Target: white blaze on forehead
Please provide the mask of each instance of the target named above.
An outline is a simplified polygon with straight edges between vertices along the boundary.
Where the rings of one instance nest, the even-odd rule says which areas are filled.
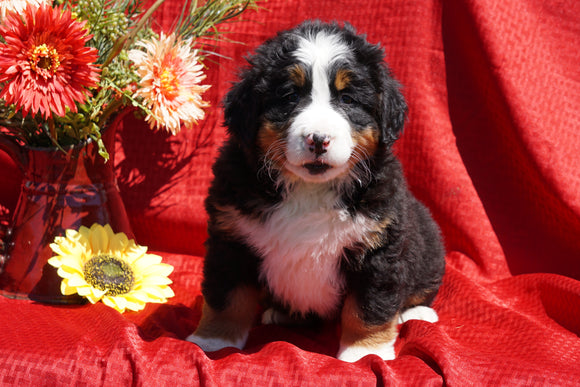
[[[312,93],[313,101],[330,101],[330,95],[328,74],[328,70],[331,65],[339,59],[343,59],[348,55],[349,51],[348,46],[336,35],[330,35],[324,32],[319,32],[315,35],[300,38],[298,47],[294,54],[295,58],[302,63],[312,69]]]
[[[294,58],[310,71],[312,84],[311,91],[311,100],[294,118],[288,130],[286,150],[287,169],[298,176],[307,181],[324,182],[339,176],[348,168],[348,162],[354,145],[350,133],[350,123],[344,113],[337,110],[331,102],[331,84],[334,80],[329,78],[333,65],[349,58],[351,54],[348,46],[338,35],[320,31],[299,38],[298,46],[294,53]],[[323,154],[316,154],[305,147],[305,139],[309,136],[314,134],[327,138],[330,143]],[[322,162],[333,167],[322,174],[312,174],[303,166],[314,161]]]

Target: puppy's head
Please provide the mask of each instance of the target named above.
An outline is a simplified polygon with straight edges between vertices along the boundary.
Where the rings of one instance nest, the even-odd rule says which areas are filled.
[[[281,33],[258,48],[253,56],[248,59],[250,65],[241,75],[240,81],[234,85],[225,100],[225,121],[230,133],[250,155],[256,155],[256,160],[286,179],[298,179],[309,182],[321,183],[356,175],[358,170],[369,170],[363,164],[367,163],[379,149],[387,149],[398,136],[403,127],[407,107],[398,84],[390,75],[381,48],[370,44],[350,26],[341,27],[336,24],[325,24],[318,22],[307,22],[295,28]]]

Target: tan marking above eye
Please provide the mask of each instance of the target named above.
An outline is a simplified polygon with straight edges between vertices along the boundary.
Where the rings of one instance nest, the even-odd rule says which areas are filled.
[[[304,86],[306,82],[306,74],[304,70],[300,65],[296,64],[288,68],[290,78],[294,84],[298,87],[304,87]]]
[[[335,76],[334,85],[337,91],[341,91],[345,89],[350,84],[351,80],[351,71],[346,69],[339,69],[336,74]]]

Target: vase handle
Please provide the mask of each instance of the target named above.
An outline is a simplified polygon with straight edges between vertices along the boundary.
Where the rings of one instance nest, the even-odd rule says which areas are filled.
[[[24,146],[20,144],[12,137],[4,134],[0,131],[0,150],[4,151],[18,166],[23,173],[27,167],[28,163],[28,158],[27,153]]]

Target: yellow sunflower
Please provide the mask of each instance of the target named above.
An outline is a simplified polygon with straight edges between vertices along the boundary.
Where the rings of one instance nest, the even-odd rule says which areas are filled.
[[[49,259],[48,263],[58,269],[58,275],[63,278],[60,291],[65,295],[78,294],[85,297],[93,304],[100,301],[122,313],[127,309],[135,311],[142,310],[148,302],[163,303],[175,294],[168,285],[173,282],[167,277],[173,270],[172,265],[161,263],[162,257],[147,253],[147,247],[136,244],[133,239],[129,240],[123,232],[115,233],[109,225],[93,224],[90,229],[82,225],[79,230],[66,229],[65,236],[57,236],[50,246],[56,256]]]

